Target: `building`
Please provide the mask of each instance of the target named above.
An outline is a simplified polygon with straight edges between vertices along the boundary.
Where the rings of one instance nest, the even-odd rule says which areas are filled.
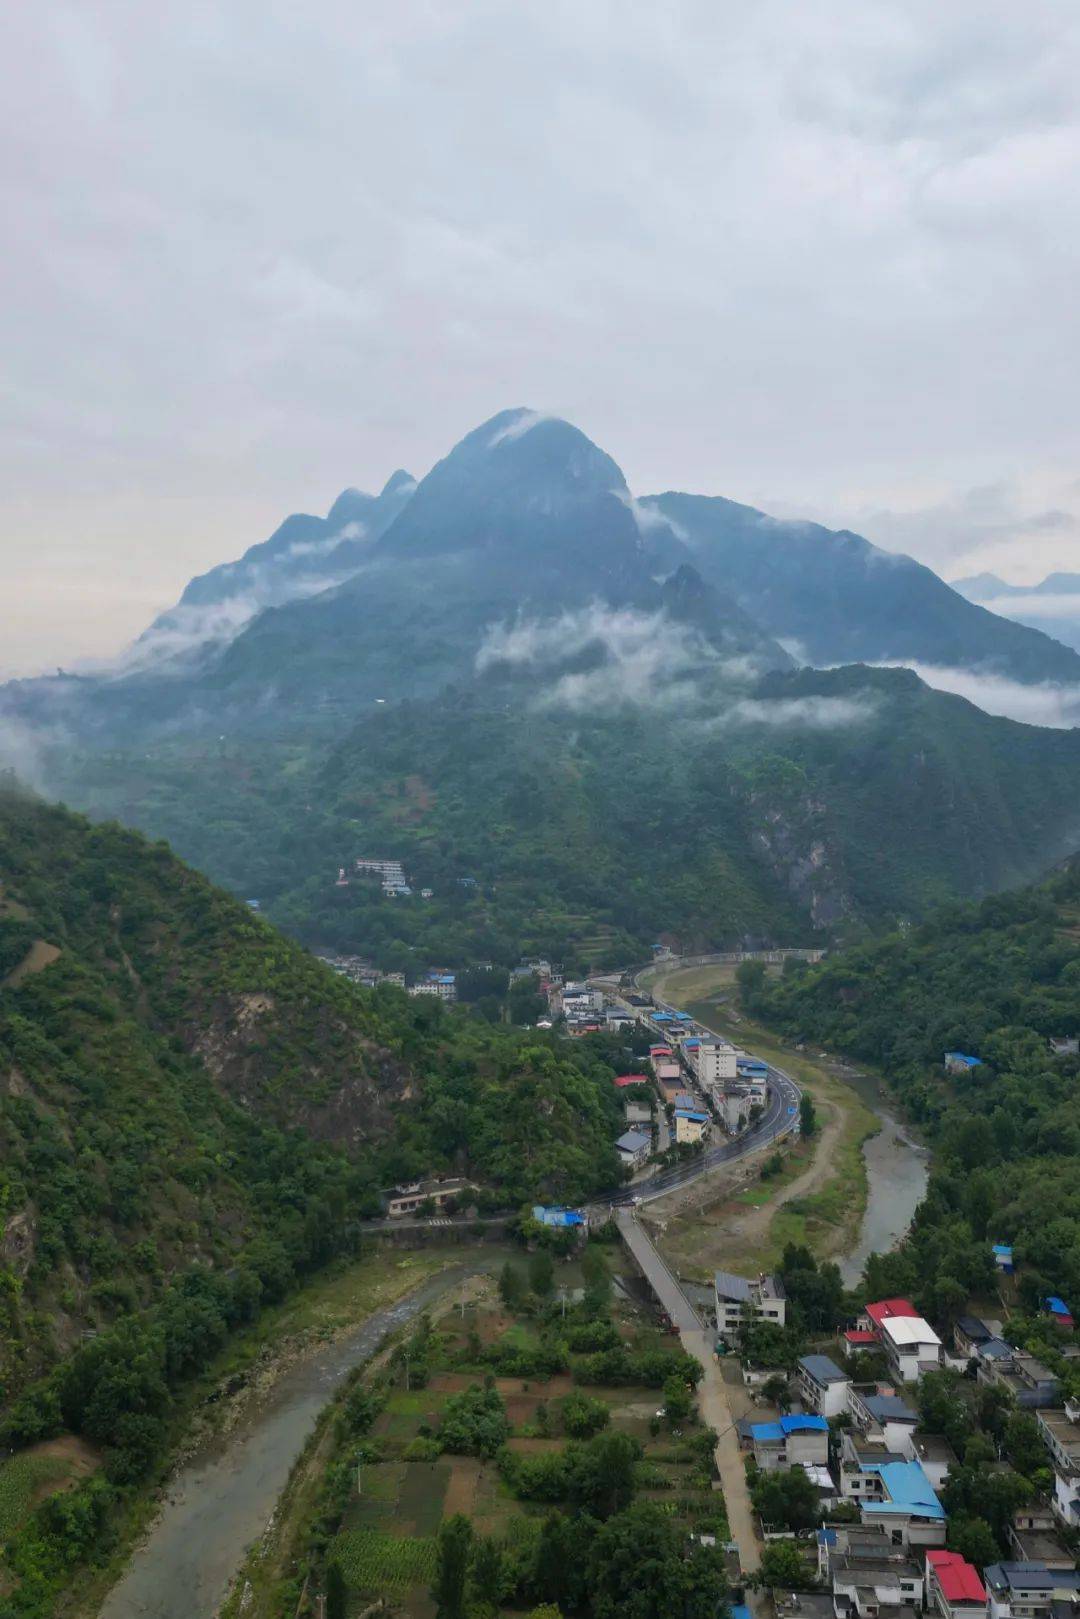
[[[764,1471],[783,1470],[795,1465],[806,1467],[827,1467],[829,1430],[826,1419],[813,1415],[787,1415],[774,1422],[741,1422],[738,1427],[741,1442],[750,1444],[758,1467]]]
[[[826,1418],[837,1416],[847,1409],[847,1397],[851,1384],[850,1377],[827,1356],[820,1354],[810,1354],[799,1359],[796,1371],[796,1384],[803,1403],[812,1411]]]
[[[726,1129],[732,1134],[737,1134],[748,1126],[754,1101],[749,1087],[728,1083],[721,1092],[713,1093],[713,1102]]]
[[[947,1527],[945,1511],[920,1465],[912,1461],[871,1462],[863,1470],[875,1482],[859,1502],[863,1523],[881,1523],[888,1531],[896,1544],[919,1548],[944,1546]]]
[[[1049,1452],[1055,1480],[1053,1510],[1060,1522],[1069,1529],[1080,1529],[1080,1423],[1071,1415],[1071,1411],[1041,1410],[1037,1411],[1037,1420],[1041,1434]]]
[[[717,1271],[714,1280],[714,1287],[717,1327],[721,1337],[733,1337],[747,1316],[768,1320],[782,1327],[786,1320],[786,1295],[780,1278],[763,1274],[750,1281],[730,1273]]]
[[[737,1077],[737,1061],[735,1048],[730,1042],[711,1038],[703,1038],[694,1042],[687,1040],[684,1048],[700,1083],[707,1088],[721,1085]]]
[[[1070,1572],[1051,1570],[1042,1562],[1006,1562],[991,1565],[982,1570],[989,1601],[989,1619],[1050,1619],[1056,1603],[1076,1603],[1080,1594],[1080,1576],[1074,1570]]]
[[[905,1383],[916,1382],[925,1372],[940,1369],[941,1341],[935,1331],[923,1318],[916,1316],[890,1316],[883,1320],[880,1328],[882,1345],[891,1371],[898,1380]]]
[[[926,1600],[929,1607],[936,1608],[942,1619],[985,1619],[988,1607],[987,1594],[977,1569],[958,1554],[940,1549],[932,1549],[926,1552]]]
[[[889,1537],[861,1543],[847,1536],[848,1550],[829,1549],[826,1560],[826,1577],[832,1589],[835,1617],[842,1619],[914,1619],[921,1615],[925,1582],[924,1568],[917,1559],[893,1546]],[[842,1525],[833,1530],[818,1532],[840,1535]]]
[[[876,1329],[856,1328],[851,1328],[841,1332],[838,1337],[844,1353],[850,1357],[860,1353],[870,1352],[878,1346],[880,1342],[879,1334]]]
[[[1055,1532],[1056,1518],[1051,1510],[1044,1510],[1035,1503],[1017,1512],[1007,1530],[1007,1536],[1016,1560],[1022,1562],[1043,1562],[1051,1572],[1067,1572],[1076,1567],[1076,1555]]]
[[[913,1431],[908,1435],[906,1452],[910,1459],[919,1463],[935,1491],[943,1489],[950,1470],[959,1466],[959,1459],[946,1437],[936,1434],[923,1434]]]
[[[652,1108],[646,1103],[638,1101],[628,1101],[624,1108],[624,1117],[628,1128],[651,1131],[653,1120]]]
[[[619,1076],[614,1079],[614,1085],[622,1090],[633,1086],[649,1086],[649,1081],[646,1075],[638,1073],[633,1073]]]
[[[853,1422],[867,1440],[901,1456],[908,1452],[910,1439],[918,1424],[918,1413],[900,1397],[883,1385],[850,1385],[848,1393],[848,1408]]]
[[[957,1354],[970,1360],[974,1359],[979,1346],[989,1341],[993,1335],[987,1325],[979,1318],[969,1315],[962,1315],[956,1322],[953,1333],[954,1345]]]
[[[1080,1037],[1076,1036],[1068,1037],[1050,1037],[1049,1044],[1052,1054],[1059,1057],[1080,1055]]]
[[[659,1057],[653,1060],[653,1068],[657,1081],[663,1084],[674,1082],[681,1085],[682,1081],[682,1069],[677,1059],[673,1055],[665,1058]]]
[[[696,1105],[694,1096],[689,1092],[684,1089],[676,1092],[672,1099],[672,1104],[676,1110],[686,1110],[693,1111]]]
[[[1013,1250],[1011,1245],[997,1243],[992,1246],[992,1251],[996,1268],[1006,1274],[1014,1274]]]
[[[897,1297],[878,1301],[867,1304],[857,1320],[857,1326],[862,1329],[870,1330],[879,1333],[884,1320],[898,1316],[917,1317],[918,1313],[911,1302],[905,1298]]]
[[[615,1141],[615,1147],[624,1165],[632,1169],[637,1169],[644,1165],[652,1152],[652,1135],[636,1130],[628,1130]]]
[[[677,1108],[675,1112],[675,1139],[677,1144],[695,1145],[704,1142],[710,1133],[712,1122],[709,1113]]]
[[[982,1065],[981,1059],[958,1051],[944,1053],[944,1065],[947,1073],[951,1075],[963,1075]]]
[[[736,1077],[748,1084],[758,1097],[764,1097],[767,1090],[768,1072],[768,1065],[760,1060],[744,1056],[736,1060]]]
[[[999,1340],[992,1339],[978,1350],[976,1360],[977,1377],[980,1382],[1005,1388],[1024,1410],[1038,1410],[1055,1406],[1062,1399],[1059,1379],[1036,1357],[1017,1350]]]
[[[898,1571],[904,1598],[921,1607],[924,1601],[925,1581],[925,1562],[910,1556],[905,1549],[894,1544],[888,1531],[880,1524],[869,1526],[858,1523],[838,1523],[820,1528],[816,1534],[819,1579],[826,1585],[832,1585],[834,1575],[846,1576],[861,1566],[870,1572],[886,1566]]]
[[[456,1002],[456,979],[454,974],[429,972],[420,982],[409,987],[408,992],[409,996],[433,996],[445,1002]]]
[[[532,1209],[532,1218],[545,1227],[559,1229],[588,1230],[588,1217],[585,1211],[561,1206],[551,1206],[535,1205]]]
[[[388,1217],[397,1218],[416,1213],[429,1204],[441,1212],[449,1202],[470,1201],[463,1195],[477,1190],[475,1184],[462,1178],[441,1180],[428,1179],[397,1187],[388,1195],[386,1209]]]

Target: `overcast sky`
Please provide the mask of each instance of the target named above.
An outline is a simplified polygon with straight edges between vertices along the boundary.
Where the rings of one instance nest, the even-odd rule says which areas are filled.
[[[991,566],[1017,582],[1079,563],[1080,10],[1073,0],[841,0],[620,4],[583,0],[317,1],[301,6],[86,0],[8,9],[0,102],[5,250],[0,262],[4,421],[0,449],[0,670],[31,670],[117,649],[198,572],[266,536],[290,509],[324,510],[343,485],[378,486],[398,464],[420,474],[471,426],[504,407],[525,403],[570,417],[617,458],[636,493],[681,486],[855,527],[952,575]]]

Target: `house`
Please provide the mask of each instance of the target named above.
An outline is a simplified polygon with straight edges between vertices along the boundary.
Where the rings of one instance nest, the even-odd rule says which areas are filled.
[[[874,1331],[879,1334],[883,1321],[889,1318],[898,1316],[917,1317],[918,1313],[912,1303],[905,1298],[896,1297],[867,1304],[857,1319],[857,1328]]]
[[[1080,1424],[1068,1411],[1039,1410],[1036,1417],[1042,1438],[1047,1445],[1054,1474],[1055,1484],[1052,1504],[1054,1513],[1062,1524],[1071,1529],[1080,1529]]]
[[[908,1436],[906,1453],[910,1459],[919,1463],[935,1491],[943,1489],[950,1469],[959,1467],[959,1459],[946,1437],[936,1434],[922,1434],[913,1431]]]
[[[832,1585],[834,1574],[841,1575],[841,1588],[847,1588],[846,1576],[861,1567],[869,1572],[888,1567],[896,1571],[899,1577],[903,1599],[923,1606],[925,1587],[925,1564],[909,1555],[905,1549],[894,1544],[890,1533],[881,1523],[870,1526],[859,1523],[837,1523],[820,1528],[816,1533],[818,1576],[823,1584]]]
[[[638,1101],[628,1101],[624,1108],[624,1115],[627,1126],[632,1129],[647,1130],[651,1131],[653,1119],[652,1109],[647,1103]]]
[[[920,1465],[913,1461],[872,1462],[863,1470],[878,1481],[859,1502],[863,1523],[880,1523],[890,1532],[895,1543],[911,1547],[943,1546],[947,1528],[945,1511]]]
[[[837,1334],[844,1354],[851,1357],[857,1354],[871,1351],[879,1345],[880,1339],[879,1334],[876,1329],[850,1328]]]
[[[735,1047],[729,1042],[718,1039],[700,1039],[696,1042],[686,1041],[684,1048],[701,1084],[707,1087],[720,1085],[737,1077],[737,1063]]]
[[[674,1053],[671,1047],[665,1044],[651,1045],[649,1051],[649,1055],[650,1061],[673,1058]]]
[[[963,1075],[982,1065],[981,1059],[958,1051],[944,1053],[944,1065],[947,1073],[951,1075]]]
[[[677,1082],[681,1087],[682,1079],[682,1070],[677,1059],[673,1057],[653,1059],[653,1070],[657,1080],[663,1085],[669,1082]]]
[[[916,1382],[927,1371],[939,1369],[942,1342],[935,1331],[923,1318],[916,1316],[889,1316],[880,1323],[881,1340],[891,1372],[902,1382]]]
[[[678,1091],[672,1099],[672,1103],[676,1110],[686,1110],[693,1111],[696,1105],[695,1100],[692,1094],[683,1089]]]
[[[441,1180],[432,1179],[419,1181],[395,1188],[388,1196],[386,1207],[387,1217],[396,1218],[417,1213],[428,1202],[440,1211],[448,1202],[462,1199],[462,1194],[477,1191],[475,1184],[462,1178]]]
[[[675,1139],[677,1144],[695,1145],[706,1140],[711,1130],[712,1121],[709,1113],[679,1108],[675,1110]]]
[[[752,1093],[748,1087],[728,1083],[720,1093],[713,1092],[713,1100],[725,1128],[732,1134],[736,1134],[746,1128],[749,1123],[753,1100]]]
[[[884,1548],[878,1555],[866,1555],[861,1548],[855,1553],[836,1553],[830,1558],[829,1575],[833,1596],[834,1614],[841,1619],[904,1619],[920,1619],[925,1581],[924,1572],[918,1561],[910,1556],[890,1557]]]
[[[887,1449],[880,1440],[870,1440],[856,1432],[841,1430],[839,1436],[840,1490],[842,1499],[859,1503],[864,1499],[881,1497],[880,1480],[872,1470],[875,1466],[890,1462],[900,1463],[906,1459],[900,1452]]]
[[[1010,1275],[1014,1273],[1013,1246],[999,1243],[992,1246],[992,1251],[996,1268],[1004,1273]]]
[[[1068,1330],[1072,1330],[1075,1324],[1073,1317],[1064,1301],[1058,1296],[1050,1295],[1044,1301],[1044,1308],[1056,1324]]]
[[[646,1075],[639,1073],[632,1073],[618,1076],[614,1079],[614,1083],[617,1088],[624,1089],[634,1086],[649,1086],[649,1081]]]
[[[1034,1356],[1018,1351],[1000,1340],[990,1340],[977,1353],[977,1377],[980,1382],[1005,1388],[1023,1409],[1036,1410],[1055,1406],[1061,1398],[1061,1386],[1056,1376]]]
[[[652,1150],[652,1135],[636,1130],[628,1130],[615,1141],[615,1147],[624,1165],[632,1169],[640,1168],[648,1160]]]
[[[565,1229],[586,1230],[588,1226],[588,1217],[586,1212],[561,1206],[551,1206],[535,1205],[532,1209],[532,1218],[546,1227],[554,1229]]]
[[[1023,1509],[1015,1514],[1007,1530],[1007,1538],[1018,1562],[1043,1562],[1051,1572],[1067,1572],[1076,1567],[1076,1555],[1054,1531],[1056,1520],[1052,1512],[1035,1507],[1030,1513]],[[1022,1520],[1026,1517],[1037,1518],[1038,1526],[1025,1526]]]
[[[1051,1570],[1042,1562],[1005,1562],[991,1564],[982,1571],[989,1601],[989,1619],[1050,1619],[1056,1603],[1076,1602],[1080,1596],[1080,1574]]]
[[[796,1373],[796,1384],[803,1403],[811,1410],[826,1418],[837,1416],[847,1409],[847,1397],[851,1382],[850,1377],[827,1356],[822,1354],[811,1354],[799,1358]]]
[[[939,1549],[931,1549],[926,1552],[926,1593],[928,1606],[936,1608],[942,1619],[986,1619],[988,1605],[987,1594],[977,1569],[957,1553]]]
[[[811,1415],[787,1415],[774,1422],[744,1422],[739,1424],[740,1439],[751,1444],[756,1464],[764,1471],[782,1470],[793,1466],[826,1466],[828,1461],[828,1422],[823,1418]]]
[[[1080,1037],[1075,1036],[1067,1037],[1050,1037],[1049,1044],[1052,1054],[1059,1057],[1080,1055]]]
[[[918,1413],[900,1397],[883,1385],[862,1386],[850,1385],[848,1393],[848,1409],[854,1424],[868,1440],[882,1445],[889,1451],[902,1456],[908,1452],[910,1438],[918,1424]]]
[[[768,1072],[768,1065],[763,1061],[747,1057],[743,1057],[736,1062],[736,1077],[748,1083],[755,1092],[763,1096],[767,1088]]]
[[[408,992],[409,996],[433,996],[445,1002],[455,1002],[457,997],[455,974],[429,972],[420,982],[409,987]]]
[[[966,1314],[959,1317],[954,1326],[953,1336],[954,1346],[957,1354],[970,1360],[974,1359],[978,1345],[988,1342],[993,1335],[987,1325],[979,1318]]]
[[[786,1295],[780,1278],[763,1274],[752,1280],[717,1270],[714,1280],[714,1288],[717,1328],[721,1336],[727,1338],[734,1335],[747,1315],[770,1321],[782,1327],[786,1322]]]

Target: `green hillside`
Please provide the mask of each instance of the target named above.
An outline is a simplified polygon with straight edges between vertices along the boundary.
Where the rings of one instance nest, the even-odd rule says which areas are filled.
[[[1056,1366],[1060,1341],[1045,1317],[1025,1323],[1048,1293],[1060,1294],[1080,1309],[1080,1059],[1052,1052],[1049,1040],[1080,1034],[1080,864],[1074,863],[1041,886],[939,911],[921,926],[833,956],[820,965],[751,991],[752,1009],[794,1038],[820,1043],[881,1067],[909,1110],[929,1131],[935,1151],[928,1197],[900,1254],[876,1261],[872,1288],[883,1293],[913,1293],[937,1319],[950,1320],[971,1292],[983,1294],[994,1285],[990,1243],[1012,1242],[1020,1269],[1019,1312],[1009,1324]],[[946,1075],[943,1059],[949,1049],[978,1057],[981,1064],[962,1077]],[[1061,1364],[1070,1386],[1080,1391],[1080,1373]]]

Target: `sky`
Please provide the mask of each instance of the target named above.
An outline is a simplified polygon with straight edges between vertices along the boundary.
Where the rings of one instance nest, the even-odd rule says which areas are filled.
[[[344,485],[377,488],[397,465],[421,474],[474,424],[523,403],[573,420],[620,462],[635,493],[687,487],[857,529],[952,576],[990,569],[1017,583],[1080,565],[1080,299],[1080,11],[1071,0],[993,0],[791,1],[664,0],[636,8],[601,0],[314,1],[310,7],[87,0],[10,9],[0,70],[0,184],[8,240],[0,264],[0,673],[29,672],[117,651],[197,573],[263,539],[290,510],[324,511]]]

